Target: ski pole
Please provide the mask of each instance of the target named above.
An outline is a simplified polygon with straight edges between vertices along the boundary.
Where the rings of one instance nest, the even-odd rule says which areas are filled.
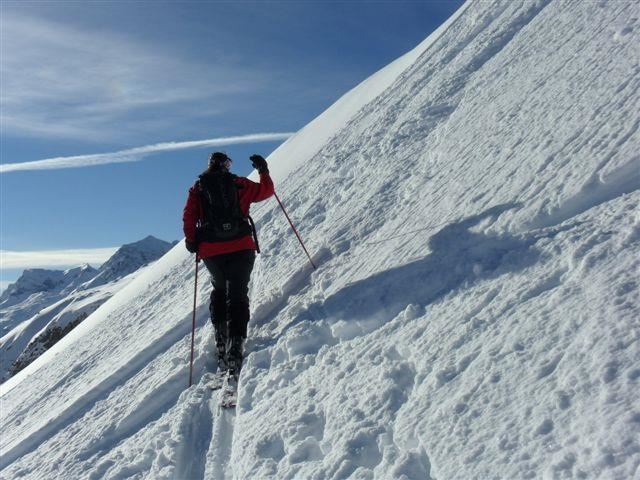
[[[300,243],[310,262],[314,269],[317,268],[307,250],[299,234],[291,220],[285,209],[276,192],[274,190],[274,195],[290,225]]]
[[[195,325],[196,313],[197,284],[198,282],[198,266],[199,260],[198,255],[196,252],[195,275],[194,296],[193,307],[192,326],[191,347],[190,364],[189,383],[189,387],[191,387],[192,383],[194,352]]]

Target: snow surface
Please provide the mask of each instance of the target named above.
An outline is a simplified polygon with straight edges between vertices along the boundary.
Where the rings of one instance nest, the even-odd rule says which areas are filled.
[[[218,396],[201,381],[204,373],[216,368],[207,305],[210,288],[201,273],[198,297],[194,387],[187,388],[194,262],[181,243],[115,295],[49,351],[2,386],[0,475],[7,478],[169,479],[278,478],[342,479],[637,478],[640,472],[640,328],[639,95],[639,8],[636,2],[472,2],[374,99],[343,116],[337,114],[332,136],[318,149],[302,140],[313,136],[309,127],[272,155],[270,164],[284,166],[277,189],[320,268],[313,272],[276,203],[270,200],[253,209],[263,251],[256,262],[251,289],[252,321],[236,411],[217,409]],[[297,149],[310,158],[302,163],[279,156]]]

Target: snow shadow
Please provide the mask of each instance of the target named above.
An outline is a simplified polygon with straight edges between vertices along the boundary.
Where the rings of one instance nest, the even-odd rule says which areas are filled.
[[[378,328],[381,324],[394,318],[411,304],[413,310],[424,308],[458,288],[469,286],[479,280],[521,270],[535,263],[540,254],[530,247],[539,239],[533,236],[474,232],[470,229],[488,219],[494,220],[505,211],[519,207],[519,204],[510,203],[496,206],[482,213],[448,225],[432,236],[428,242],[430,253],[422,259],[377,274],[347,286],[325,300],[320,308],[333,325],[334,334],[341,338],[351,338]]]

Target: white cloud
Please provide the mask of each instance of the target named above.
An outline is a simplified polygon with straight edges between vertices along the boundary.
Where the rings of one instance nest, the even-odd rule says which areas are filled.
[[[1,22],[1,61],[2,88],[0,94],[2,128],[4,132],[13,134],[92,139],[120,138],[130,129],[144,130],[147,122],[151,122],[155,130],[159,121],[164,121],[165,126],[173,125],[189,112],[213,103],[220,110],[231,94],[255,91],[262,76],[246,67],[226,67],[222,58],[209,58],[201,64],[184,60],[154,46],[147,46],[116,33],[103,30],[95,32],[39,18],[3,11]],[[171,111],[171,115],[157,115],[161,111]]]
[[[117,247],[110,248],[61,250],[27,251],[18,251],[0,250],[0,269],[9,269],[44,268],[51,267],[73,267],[87,263],[92,264],[102,264],[117,251]]]
[[[255,134],[192,141],[176,142],[165,142],[108,153],[93,154],[64,157],[58,157],[27,162],[0,164],[0,173],[5,173],[17,171],[74,168],[116,163],[133,162],[143,160],[147,155],[158,152],[209,146],[219,146],[246,143],[251,143],[280,140],[284,140],[290,137],[294,133],[259,133]]]

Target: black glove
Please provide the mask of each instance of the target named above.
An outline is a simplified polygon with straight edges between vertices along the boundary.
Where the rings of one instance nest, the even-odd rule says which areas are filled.
[[[191,253],[197,253],[198,251],[198,243],[196,242],[192,242],[185,240],[185,245],[187,250]]]
[[[255,154],[250,157],[253,167],[257,169],[260,174],[265,173],[269,173],[268,166],[266,161],[262,156]]]

